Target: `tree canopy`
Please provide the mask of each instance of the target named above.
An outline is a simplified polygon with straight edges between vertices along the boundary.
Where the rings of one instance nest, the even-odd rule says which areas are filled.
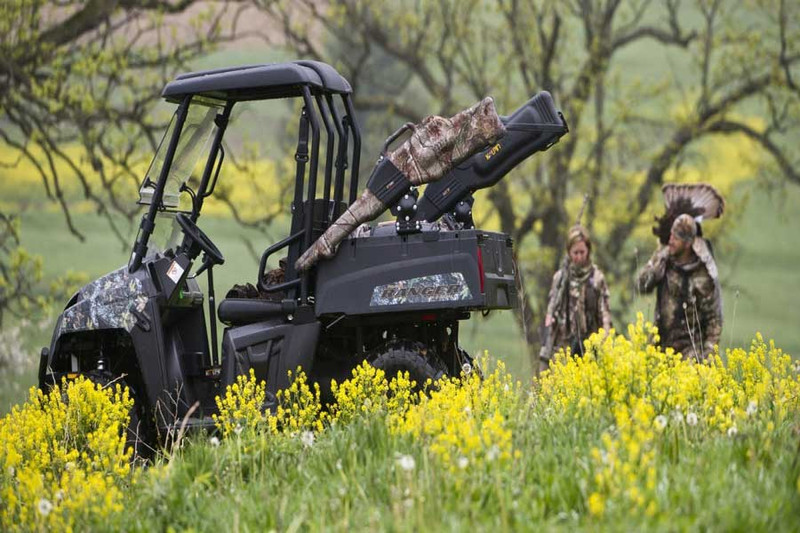
[[[141,164],[147,164],[169,117],[152,112],[164,84],[192,60],[210,51],[215,44],[236,38],[237,12],[243,8],[224,2],[209,3],[192,0],[64,0],[52,3],[41,0],[10,0],[0,6],[0,138],[11,151],[3,165],[13,166],[25,159],[39,174],[46,196],[60,205],[70,230],[82,238],[70,215],[69,201],[64,192],[65,175],[80,182],[83,195],[118,233],[112,211],[131,218],[136,210],[126,197],[120,198],[120,190],[130,191],[141,179]]]
[[[599,261],[621,292],[623,305],[632,299],[628,281],[635,266],[634,247],[647,244],[634,234],[656,210],[660,186],[667,180],[681,179],[681,172],[710,138],[741,135],[753,142],[744,145],[764,153],[761,169],[800,185],[797,156],[790,151],[800,118],[798,4],[782,0],[750,1],[707,0],[654,2],[647,0],[577,0],[558,2],[531,0],[446,0],[426,3],[343,0],[324,6],[312,0],[297,2],[260,2],[262,10],[283,23],[283,38],[298,54],[336,64],[355,85],[357,109],[385,113],[397,120],[416,120],[432,111],[447,115],[490,93],[508,113],[539,89],[551,91],[569,123],[572,132],[550,151],[513,172],[485,195],[486,214],[521,245],[520,279],[525,301],[517,316],[531,346],[538,342],[536,327],[566,233],[584,193],[590,198],[584,222],[594,232]]]
[[[0,145],[4,148],[0,162],[3,167],[16,169],[23,161],[39,175],[46,198],[58,204],[72,233],[83,240],[81,229],[73,222],[71,201],[66,191],[75,187],[69,182],[77,179],[82,195],[105,220],[120,239],[126,238],[117,226],[120,213],[130,220],[137,211],[128,194],[136,188],[169,117],[153,112],[163,84],[190,61],[207,53],[218,43],[237,38],[237,14],[243,8],[226,2],[208,3],[191,0],[61,0],[53,3],[40,0],[10,0],[0,3]],[[52,282],[50,287],[43,287],[42,259],[27,252],[20,240],[20,218],[14,213],[3,213],[0,205],[0,325],[5,314],[24,315],[47,306],[50,301],[63,299],[83,277],[70,272]]]

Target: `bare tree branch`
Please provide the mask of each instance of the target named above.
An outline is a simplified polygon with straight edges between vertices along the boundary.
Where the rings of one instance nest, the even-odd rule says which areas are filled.
[[[727,119],[723,119],[714,122],[707,126],[706,130],[710,133],[718,133],[729,134],[740,133],[757,142],[772,156],[787,179],[795,184],[800,185],[800,174],[797,163],[792,163],[782,149],[764,132],[760,132],[749,126],[743,123]]]

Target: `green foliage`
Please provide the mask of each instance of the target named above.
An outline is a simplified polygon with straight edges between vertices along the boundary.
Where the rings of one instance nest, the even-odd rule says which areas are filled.
[[[211,50],[216,42],[233,36],[223,25],[228,3],[201,6],[193,0],[177,3],[165,1],[89,2],[74,0],[52,3],[35,0],[13,0],[0,5],[0,54],[4,59],[0,71],[0,145],[4,150],[2,166],[15,167],[24,160],[45,188],[41,192],[62,209],[71,232],[81,235],[70,217],[70,199],[63,194],[70,181],[79,185],[83,198],[116,229],[109,214],[113,211],[132,217],[135,211],[125,199],[131,197],[168,117],[156,107],[162,86],[192,59]]]
[[[8,313],[21,317],[29,317],[35,314],[49,311],[51,304],[56,301],[60,303],[86,281],[86,276],[70,270],[54,279],[46,287],[43,281],[42,258],[37,255],[33,255],[20,245],[20,222],[18,217],[6,215],[0,212],[0,327],[2,327],[4,316]]]
[[[362,370],[343,386],[347,416],[307,440],[303,433],[287,432],[263,437],[246,432],[224,439],[199,437],[175,453],[169,464],[153,467],[144,483],[138,486],[124,520],[137,529],[246,527],[264,529],[357,530],[482,529],[613,530],[721,528],[790,529],[800,504],[794,428],[798,421],[798,371],[785,353],[757,338],[748,352],[740,349],[730,355],[731,364],[696,365],[651,346],[649,327],[642,323],[629,327],[629,335],[592,339],[588,359],[564,358],[532,388],[512,382],[499,365],[484,383],[470,376],[458,388],[448,383],[428,396],[393,410],[351,409],[352,400],[368,389],[384,395],[387,389]]]

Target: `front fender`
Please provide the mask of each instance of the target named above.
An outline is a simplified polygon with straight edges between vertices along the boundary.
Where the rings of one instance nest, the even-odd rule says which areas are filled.
[[[81,289],[75,303],[64,311],[60,319],[56,337],[71,332],[105,329],[124,329],[130,333],[149,300],[141,279],[128,273],[126,266],[99,278]]]

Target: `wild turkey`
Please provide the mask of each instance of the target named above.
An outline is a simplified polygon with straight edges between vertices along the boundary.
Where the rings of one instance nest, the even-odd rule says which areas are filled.
[[[673,222],[680,215],[686,213],[693,217],[698,223],[698,236],[702,236],[702,230],[700,222],[707,219],[720,217],[724,213],[725,202],[722,196],[713,186],[703,183],[697,184],[665,184],[662,188],[666,211],[664,215],[655,218],[656,224],[653,228],[653,232],[665,246],[668,242]]]

